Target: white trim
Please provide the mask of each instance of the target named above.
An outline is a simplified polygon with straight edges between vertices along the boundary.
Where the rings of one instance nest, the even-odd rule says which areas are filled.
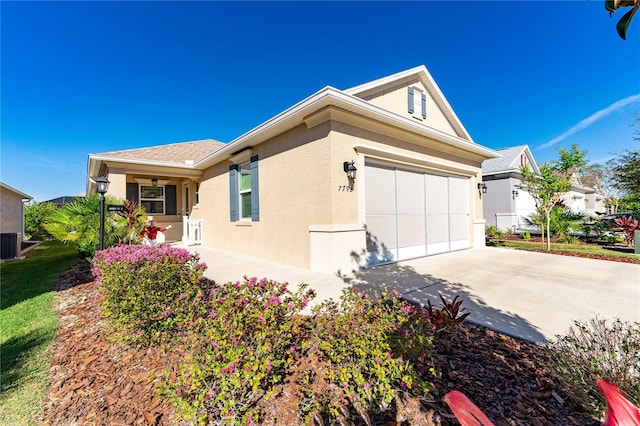
[[[357,224],[329,224],[327,225],[309,225],[309,232],[326,232],[330,233],[339,232],[346,232],[361,231],[365,229],[363,225]]]
[[[0,186],[2,189],[10,191],[18,195],[24,200],[31,200],[34,198],[8,185],[1,182],[0,181]]]
[[[427,69],[425,65],[421,65],[407,70],[347,89],[344,92],[351,95],[355,95],[413,76],[417,76],[438,105],[442,110],[446,117],[453,122],[453,127],[468,140],[473,140],[464,126]]]

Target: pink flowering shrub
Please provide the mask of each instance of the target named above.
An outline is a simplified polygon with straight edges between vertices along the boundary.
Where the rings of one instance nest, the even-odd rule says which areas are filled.
[[[316,294],[302,285],[294,294],[287,289],[287,285],[270,280],[245,277],[243,282],[230,283],[212,290],[197,303],[201,312],[207,312],[192,321],[188,350],[189,354],[177,368],[176,381],[165,383],[165,392],[174,401],[183,417],[209,424],[235,423],[248,424],[258,420],[259,412],[255,402],[263,398],[269,398],[276,384],[281,381],[301,347],[304,320],[299,314]]]
[[[196,300],[208,290],[208,284],[201,279],[207,266],[199,261],[199,257],[186,250],[165,245],[153,247],[138,245],[122,245],[96,252],[93,271],[98,284],[99,300],[103,314],[109,321],[118,335],[133,345],[146,345],[162,343],[172,339],[178,331],[191,321],[197,312],[189,301]]]
[[[396,291],[378,294],[348,290],[343,293],[339,304],[332,301],[326,302],[316,310],[316,323],[312,331],[318,347],[328,362],[327,378],[343,389],[344,395],[354,406],[377,410],[385,410],[394,399],[399,390],[417,395],[424,395],[429,392],[429,380],[437,373],[431,362],[431,353],[434,331],[427,309],[400,300]],[[319,401],[321,410],[336,413],[331,401]]]

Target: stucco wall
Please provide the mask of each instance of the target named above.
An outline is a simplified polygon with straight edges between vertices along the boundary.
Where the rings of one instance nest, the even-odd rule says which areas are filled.
[[[23,205],[21,196],[13,192],[0,187],[0,233],[23,233]]]
[[[355,198],[355,193],[333,194],[340,175],[344,177],[342,162],[334,160],[330,147],[330,125],[326,123],[311,129],[301,125],[253,148],[252,155],[258,155],[260,212],[260,221],[230,222],[229,167],[232,163],[225,161],[204,171],[200,187],[200,204],[192,211],[192,218],[203,218],[203,241],[204,245],[308,268],[310,264],[309,224],[328,224],[335,220],[355,218],[357,213],[340,208],[334,213],[334,205],[342,199],[346,204],[348,199]]]
[[[367,94],[363,99],[367,100],[373,104],[400,115],[413,119],[430,127],[434,128],[451,135],[458,136],[450,123],[440,109],[431,95],[420,81],[416,79],[414,80],[386,88],[384,91]],[[426,107],[427,115],[426,119],[416,118],[408,112],[408,87],[413,87],[426,94]]]

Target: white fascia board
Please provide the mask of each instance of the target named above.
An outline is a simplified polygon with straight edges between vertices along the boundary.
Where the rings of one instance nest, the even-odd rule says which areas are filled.
[[[394,81],[402,79],[415,74],[419,74],[421,72],[426,72],[426,68],[424,65],[422,65],[395,74],[380,78],[376,80],[369,82],[344,90],[343,92],[350,95],[355,95],[380,86],[383,86]]]
[[[261,124],[228,143],[223,147],[215,151],[198,161],[194,166],[199,169],[204,169],[224,160],[245,148],[255,146],[271,137],[275,136],[302,123],[304,117],[312,107],[315,109],[325,105],[319,106],[323,99],[326,99],[329,92],[337,92],[337,89],[328,86],[315,93]]]
[[[392,112],[372,104],[357,97],[339,91],[336,95],[338,99],[352,106],[352,108],[344,108],[365,116],[376,119],[399,128],[437,140],[465,150],[491,158],[496,158],[501,155],[496,151],[477,144],[470,139],[469,140],[448,134]]]
[[[21,197],[21,199],[26,200],[31,200],[34,198],[29,195],[18,190],[8,185],[1,182],[0,183],[0,187],[1,187],[6,190],[12,192]]]
[[[313,112],[330,105],[374,119],[399,128],[434,139],[488,158],[495,158],[501,155],[495,151],[477,144],[472,141],[448,134],[421,124],[372,104],[362,99],[329,86],[328,86],[310,96],[230,142],[223,147],[205,157],[192,166],[198,169],[204,169],[225,160],[242,149],[255,146],[272,137],[303,123],[304,118]]]
[[[434,95],[434,99],[444,112],[445,116],[453,122],[453,127],[463,135],[467,139],[472,140],[470,135],[460,120],[452,107],[427,69],[423,64],[419,66],[385,77],[347,89],[343,92],[350,95],[356,95],[367,91],[414,75],[418,77],[426,88]]]
[[[105,162],[106,161],[111,162],[132,164],[145,165],[164,167],[168,167],[190,169],[194,168],[193,164],[170,162],[154,160],[149,160],[126,158],[114,157],[102,156],[93,154],[89,154],[90,161],[93,160]]]

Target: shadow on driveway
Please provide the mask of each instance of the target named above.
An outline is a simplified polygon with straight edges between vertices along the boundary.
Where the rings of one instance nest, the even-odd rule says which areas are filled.
[[[467,320],[472,323],[478,324],[518,338],[537,343],[546,343],[547,339],[538,329],[525,319],[517,315],[510,314],[489,306],[482,298],[475,295],[469,287],[461,283],[448,281],[429,274],[419,273],[411,266],[397,263],[374,267],[357,272],[347,276],[340,276],[346,284],[364,290],[380,289],[385,285],[388,290],[396,289],[403,299],[413,303],[426,305],[428,299],[436,307],[441,307],[440,294],[449,302],[457,295],[463,300],[462,307],[468,309],[471,313]]]

